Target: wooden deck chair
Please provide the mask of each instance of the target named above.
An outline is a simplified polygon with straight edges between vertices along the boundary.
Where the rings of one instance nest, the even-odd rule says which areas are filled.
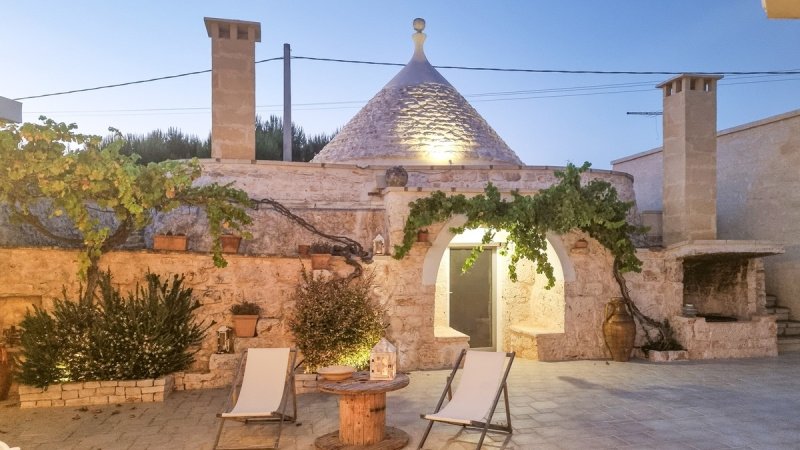
[[[422,418],[430,421],[417,449],[422,448],[435,422],[439,422],[482,430],[476,449],[480,449],[487,433],[490,430],[512,434],[512,428],[508,397],[507,378],[516,352],[491,352],[462,350],[447,381],[445,388],[433,413],[420,415]],[[505,403],[506,425],[491,423],[491,421],[502,392]],[[465,357],[464,366],[455,394],[452,391],[452,385],[457,372]],[[450,401],[442,408],[446,396]]]
[[[283,348],[249,348],[242,354],[224,412],[217,414],[221,421],[213,449],[228,450],[273,449],[278,448],[284,421],[295,422],[297,414],[294,374],[294,365],[297,353],[295,349]],[[247,422],[255,421],[278,422],[277,436],[272,446],[263,445],[244,447],[218,447],[225,423],[229,419]],[[292,406],[292,415],[287,414],[287,403],[291,400]]]

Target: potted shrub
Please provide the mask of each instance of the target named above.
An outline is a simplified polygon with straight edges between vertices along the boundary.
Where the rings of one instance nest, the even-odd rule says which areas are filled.
[[[153,250],[187,251],[188,241],[187,235],[182,234],[173,234],[171,231],[166,234],[156,234],[153,238]]]
[[[315,372],[318,368],[333,365],[346,365],[361,369],[368,368],[370,353],[375,344],[384,336],[385,327],[383,320],[385,312],[372,297],[373,275],[366,275],[352,279],[341,277],[316,277],[302,269],[302,283],[297,286],[292,298],[295,303],[295,312],[288,322],[298,348],[303,355],[306,373]]]
[[[318,241],[310,245],[310,250],[312,266],[312,269],[318,270],[323,269],[328,269],[331,256],[332,246],[330,243],[322,241]]]
[[[234,331],[237,337],[253,337],[255,334],[255,327],[261,310],[260,306],[252,302],[242,301],[231,306],[230,310],[233,315],[233,325]]]

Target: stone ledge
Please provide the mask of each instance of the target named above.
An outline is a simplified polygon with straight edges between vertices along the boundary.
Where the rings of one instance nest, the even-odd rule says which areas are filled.
[[[564,334],[564,332],[555,330],[536,327],[519,325],[511,325],[509,328],[510,331],[524,335],[535,337],[537,336],[550,335],[555,335]]]
[[[134,403],[162,401],[174,388],[174,378],[172,374],[158,379],[111,381],[94,381],[58,384],[49,386],[45,389],[24,385],[19,386],[20,408],[98,405],[103,405],[115,403]],[[114,395],[120,390],[122,395]]]

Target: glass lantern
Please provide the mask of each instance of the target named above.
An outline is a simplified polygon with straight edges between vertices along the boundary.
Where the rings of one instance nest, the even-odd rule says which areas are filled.
[[[226,354],[233,353],[234,351],[233,329],[224,325],[217,329],[217,349],[216,353],[221,354]]]
[[[393,380],[396,374],[397,360],[397,352],[396,347],[383,337],[372,349],[370,355],[370,380]]]
[[[385,241],[381,234],[378,234],[373,241],[373,255],[383,255],[385,252]]]

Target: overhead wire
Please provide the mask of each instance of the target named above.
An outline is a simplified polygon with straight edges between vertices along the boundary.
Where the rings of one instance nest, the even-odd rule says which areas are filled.
[[[548,69],[530,69],[465,66],[454,66],[442,65],[433,67],[440,69],[505,72],[534,73],[548,74],[552,73],[561,74],[588,74],[611,75],[676,75],[687,72],[657,71],[624,71],[590,70]],[[202,70],[132,81],[99,86],[13,98],[17,101],[71,94],[141,84],[202,74],[211,72],[211,69]],[[300,56],[291,56],[291,59],[356,64],[391,66],[404,66],[406,64],[372,61]],[[791,70],[753,71],[699,72],[710,75],[785,75],[800,74],[800,70],[792,69]],[[255,61],[255,64],[279,60],[284,57],[274,57]]]

